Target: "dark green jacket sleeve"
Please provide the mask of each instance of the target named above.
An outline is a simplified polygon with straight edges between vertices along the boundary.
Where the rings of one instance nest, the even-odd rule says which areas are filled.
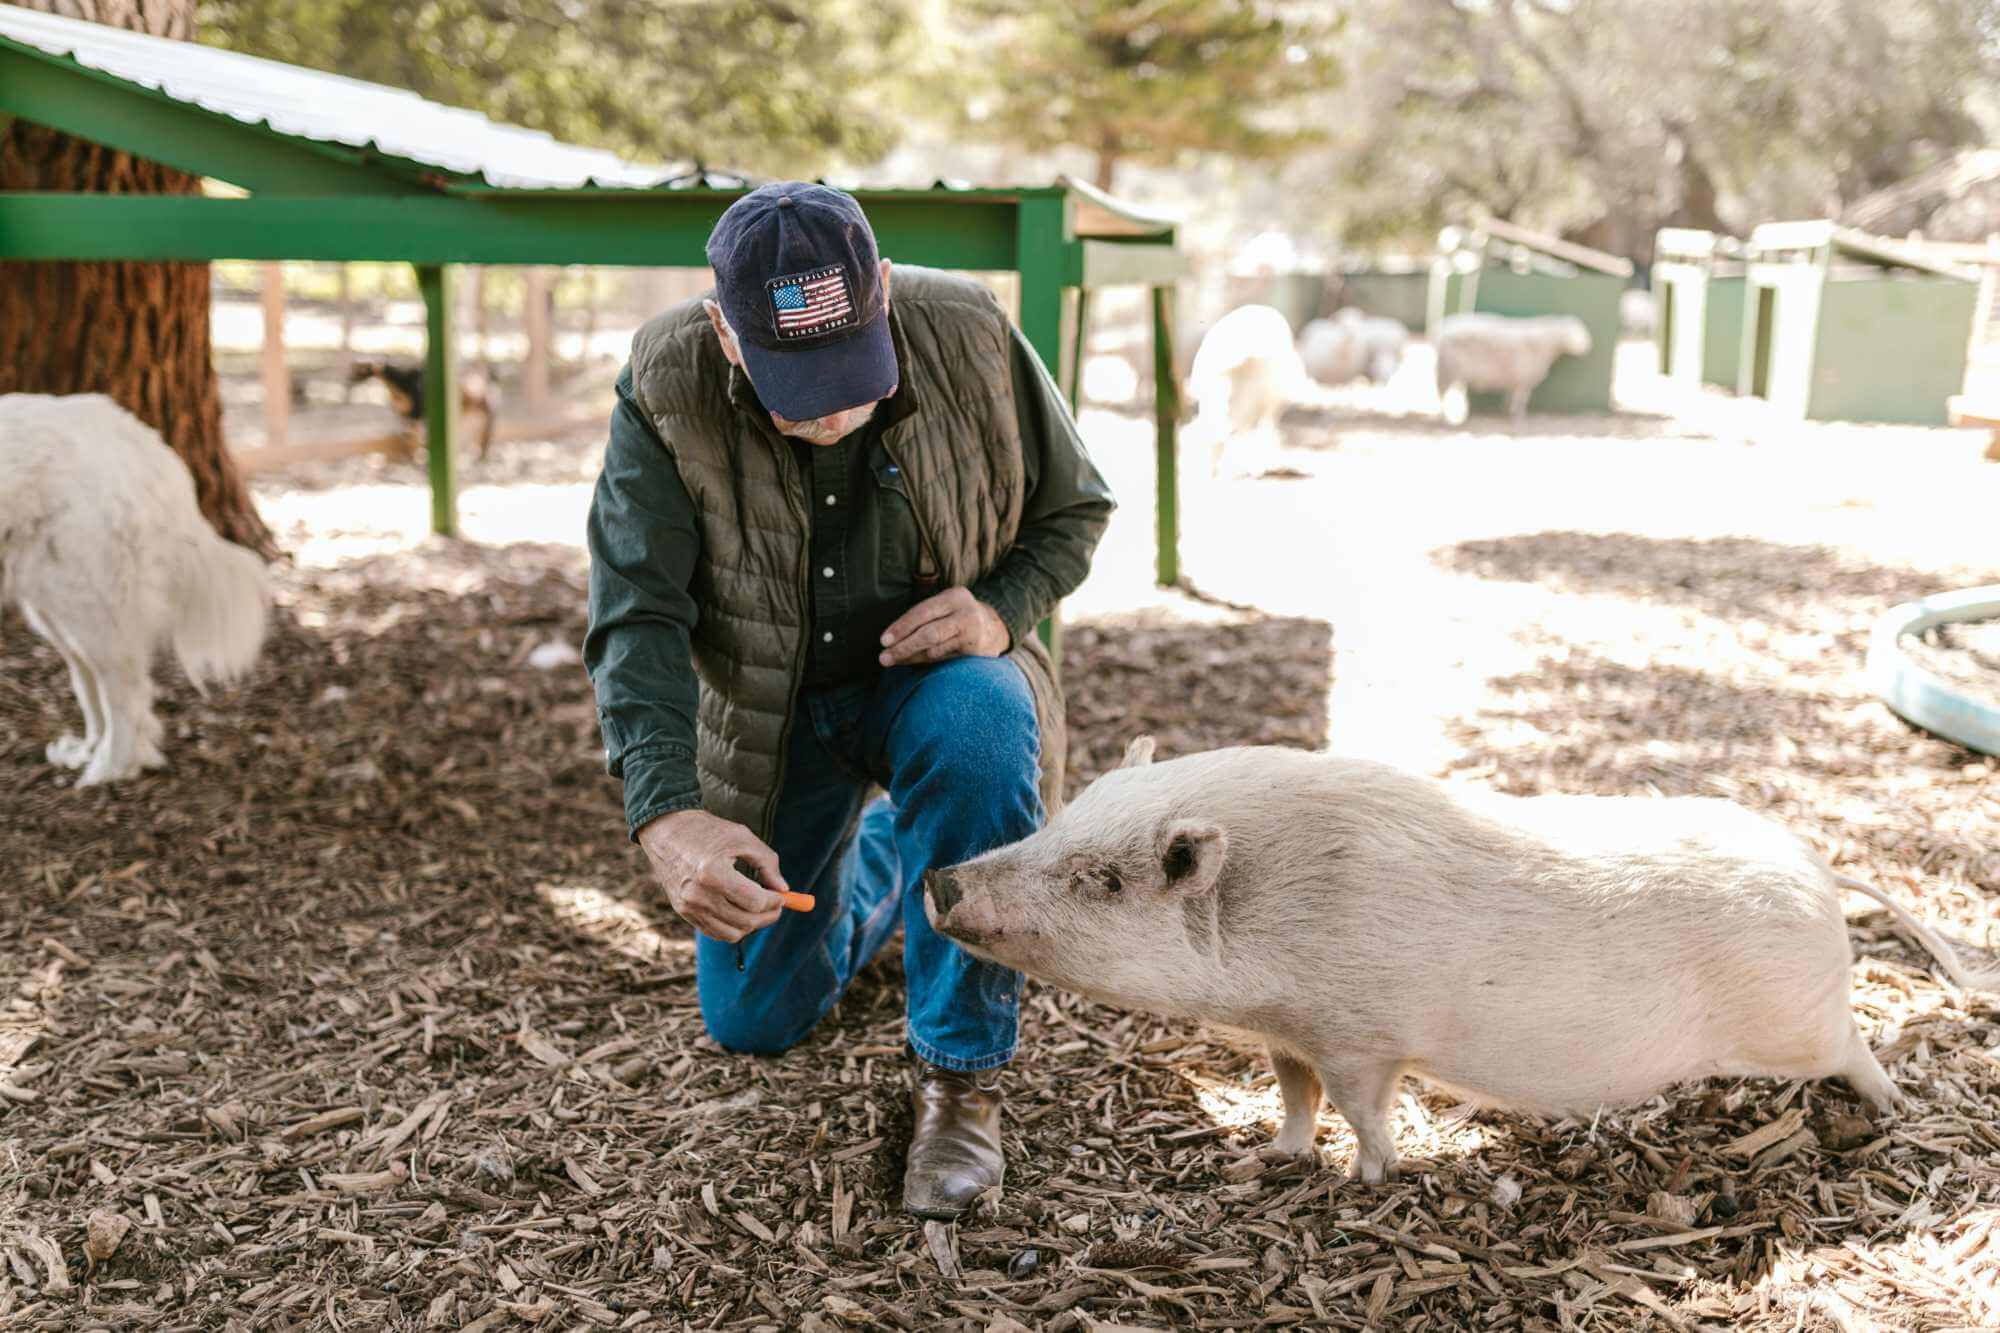
[[[980,601],[992,606],[1009,629],[1011,643],[1021,643],[1087,575],[1092,557],[1115,505],[1105,482],[1093,465],[1062,394],[1019,328],[1012,328],[1010,370],[1024,456],[1027,492],[1021,523],[1012,549],[971,590]]]
[[[603,469],[597,482],[586,528],[590,565],[585,663],[593,683],[610,774],[623,780],[625,810],[631,835],[658,815],[702,805],[695,758],[697,689],[689,642],[698,612],[688,589],[701,545],[694,509],[674,463],[654,429],[633,403],[629,365],[620,377]]]

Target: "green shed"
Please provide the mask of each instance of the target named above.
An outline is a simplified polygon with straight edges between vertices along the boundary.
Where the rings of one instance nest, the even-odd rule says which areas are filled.
[[[1428,261],[1404,257],[1345,267],[1338,275],[1338,305],[1359,310],[1367,314],[1397,320],[1414,334],[1422,334],[1427,326],[1430,274]]]
[[[1692,389],[1707,383],[1737,389],[1744,318],[1745,267],[1741,242],[1706,230],[1664,227],[1657,233],[1651,279],[1657,310],[1655,333],[1661,373]]]
[[[1807,419],[1946,425],[1949,401],[1962,387],[1978,289],[1975,275],[1896,242],[1822,220],[1764,224],[1750,237],[1738,390],[1765,399],[1784,414]]]
[[[1486,313],[1518,317],[1569,315],[1582,319],[1590,334],[1593,348],[1585,357],[1562,357],[1529,399],[1529,410],[1560,413],[1599,412],[1610,410],[1617,345],[1621,334],[1620,297],[1634,270],[1629,260],[1497,220],[1486,220],[1471,228],[1447,227],[1440,235],[1438,259],[1431,266],[1426,327],[1433,330],[1444,316],[1456,313]],[[1502,394],[1473,394],[1468,405],[1473,412],[1495,413],[1505,410]]]

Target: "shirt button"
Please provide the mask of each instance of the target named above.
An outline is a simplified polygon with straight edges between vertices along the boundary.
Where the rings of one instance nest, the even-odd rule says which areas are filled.
[[[836,504],[836,496],[832,494],[828,494],[825,499],[825,503],[829,506],[832,506]]]
[[[835,635],[831,632],[827,632],[823,634],[823,641],[829,643],[833,641]]]
[[[823,568],[823,576],[830,579],[835,576],[835,571],[833,567],[829,566]]]

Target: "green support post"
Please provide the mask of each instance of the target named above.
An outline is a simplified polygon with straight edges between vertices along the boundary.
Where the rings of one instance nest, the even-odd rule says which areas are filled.
[[[426,351],[424,367],[424,407],[429,474],[432,496],[432,532],[444,536],[457,536],[456,494],[453,456],[459,405],[456,338],[454,323],[456,269],[442,265],[417,265],[414,269],[426,308]]]
[[[1017,205],[1015,265],[1019,274],[1019,322],[1023,333],[1053,377],[1060,378],[1063,313],[1068,237],[1065,200],[1060,197],[1025,197]]]
[[[1053,377],[1060,376],[1062,322],[1068,237],[1066,201],[1060,197],[1026,197],[1018,204],[1016,230],[1016,266],[1019,276],[1019,322],[1023,333]],[[1038,633],[1060,670],[1060,608],[1038,626]]]
[[[1157,580],[1160,586],[1175,586],[1180,580],[1178,548],[1179,516],[1177,425],[1180,408],[1172,341],[1172,287],[1156,286],[1152,288],[1154,354],[1156,385],[1156,456]]]
[[[1087,287],[1078,287],[1076,293],[1072,349],[1069,364],[1069,378],[1066,386],[1070,408],[1074,417],[1080,409],[1081,383],[1087,344],[1090,291]]]

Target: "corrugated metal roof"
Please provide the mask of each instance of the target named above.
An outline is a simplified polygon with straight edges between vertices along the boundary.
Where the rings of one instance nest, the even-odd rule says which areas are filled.
[[[244,123],[265,125],[279,134],[377,152],[507,188],[650,188],[669,179],[672,168],[633,164],[612,153],[564,143],[543,132],[497,123],[475,112],[431,102],[408,91],[205,46],[166,39],[0,4],[0,36]]]

